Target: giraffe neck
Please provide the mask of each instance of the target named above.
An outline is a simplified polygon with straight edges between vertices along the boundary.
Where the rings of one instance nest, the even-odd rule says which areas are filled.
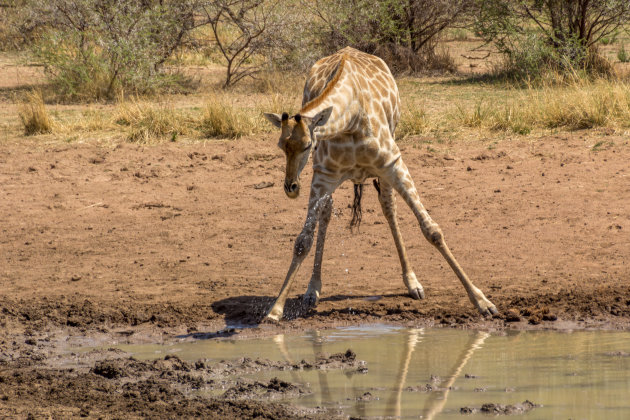
[[[315,132],[318,139],[325,139],[338,133],[346,131],[350,131],[354,119],[354,115],[358,113],[359,106],[350,83],[350,73],[345,54],[341,60],[334,77],[319,96],[308,102],[304,105],[299,113],[308,117],[313,117],[318,113],[332,106],[332,112],[326,125],[317,127]]]

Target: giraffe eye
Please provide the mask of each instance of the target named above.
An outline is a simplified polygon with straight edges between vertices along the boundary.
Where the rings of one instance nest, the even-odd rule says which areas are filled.
[[[309,145],[304,148],[303,152],[307,151],[308,150],[312,147],[312,143],[313,142],[309,143]]]

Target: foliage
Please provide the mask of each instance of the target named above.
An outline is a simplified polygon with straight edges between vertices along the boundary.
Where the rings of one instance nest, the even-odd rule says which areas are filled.
[[[440,35],[445,29],[457,22],[471,2],[467,0],[448,1],[444,0],[383,0],[376,2],[365,0],[344,1],[340,0],[317,0],[312,2],[305,1],[305,7],[309,7],[318,19],[320,36],[325,51],[329,53],[349,45],[366,52],[381,56],[395,72],[428,70],[445,65],[442,55],[436,53],[437,42]],[[452,62],[446,62],[449,71],[453,69]]]
[[[602,36],[599,41],[602,45],[611,45],[617,42],[618,41],[619,31],[615,30],[608,35]]]
[[[592,1],[572,0],[478,0],[474,14],[474,26],[477,33],[489,42],[494,43],[500,52],[504,53],[513,70],[527,75],[536,74],[536,69],[571,70],[582,68],[594,72],[605,73],[610,71],[610,66],[597,56],[595,44],[602,39],[614,35],[619,28],[630,19],[630,3],[626,0],[596,0]],[[538,66],[531,66],[534,61],[538,61]]]
[[[617,58],[618,58],[620,62],[625,63],[630,62],[630,55],[625,49],[625,45],[622,45],[617,54]]]
[[[51,0],[47,2],[33,2],[31,6],[34,14],[45,20],[48,31],[33,48],[33,55],[45,65],[46,71],[62,96],[74,99],[111,99],[124,90],[142,93],[158,91],[176,85],[182,78],[164,71],[163,64],[185,40],[189,32],[195,27],[194,14],[199,0],[172,1],[146,0]]]

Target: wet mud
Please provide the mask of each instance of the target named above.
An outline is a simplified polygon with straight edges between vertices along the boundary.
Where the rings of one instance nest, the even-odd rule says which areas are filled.
[[[184,361],[172,354],[152,361],[137,360],[116,349],[108,349],[75,354],[74,367],[52,368],[41,363],[44,357],[36,352],[28,354],[22,351],[20,357],[0,362],[0,385],[1,415],[14,418],[79,417],[104,418],[177,417],[233,418],[305,418],[320,419],[341,417],[340,413],[333,410],[299,408],[273,401],[295,397],[311,392],[303,386],[274,378],[266,383],[238,378],[251,372],[315,369],[343,369],[349,372],[366,370],[365,362],[358,360],[352,351],[320,357],[309,362],[303,360],[297,364],[259,359],[242,358],[235,361],[210,362],[202,359],[192,362]]]

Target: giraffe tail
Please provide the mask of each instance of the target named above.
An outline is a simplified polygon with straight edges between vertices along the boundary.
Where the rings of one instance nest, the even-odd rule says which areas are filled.
[[[363,191],[363,184],[354,184],[354,198],[352,206],[352,218],[350,224],[350,228],[351,230],[356,227],[358,231],[361,222],[362,216],[362,212],[361,203]]]

